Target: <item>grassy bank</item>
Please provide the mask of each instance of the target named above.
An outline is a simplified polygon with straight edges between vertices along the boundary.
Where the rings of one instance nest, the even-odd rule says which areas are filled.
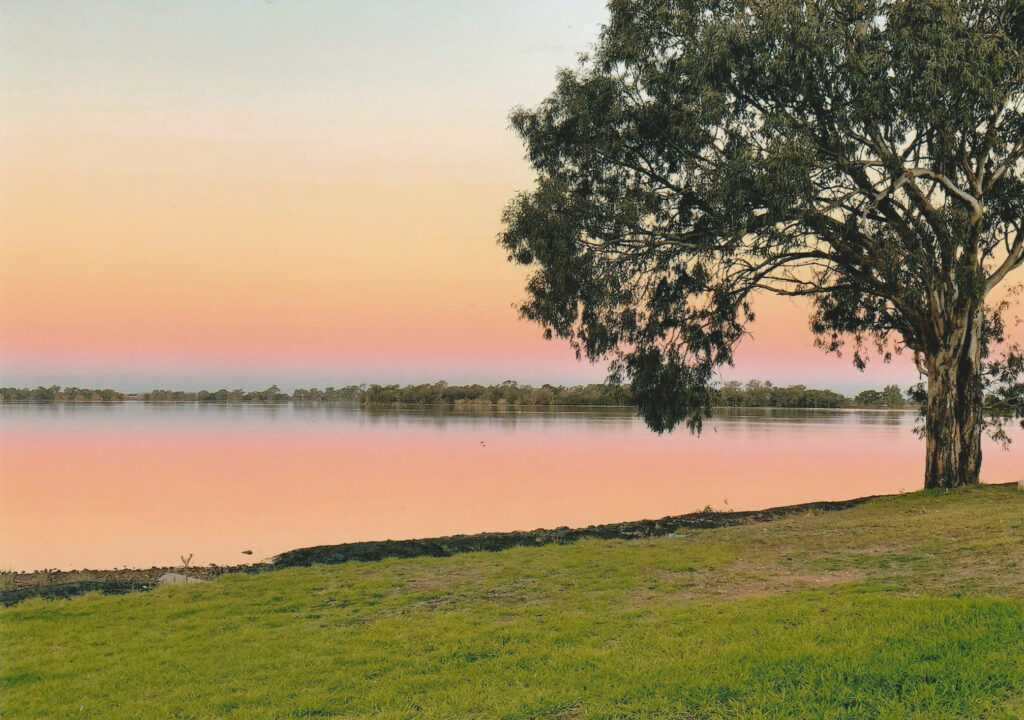
[[[610,539],[639,539],[667,535],[685,529],[704,529],[753,522],[766,522],[794,514],[812,511],[833,511],[851,507],[871,499],[861,498],[846,501],[817,502],[752,511],[721,512],[709,509],[685,515],[577,528],[540,529],[529,531],[499,532],[417,539],[356,542],[303,548],[285,552],[273,558],[274,562],[232,566],[208,566],[188,569],[189,575],[208,580],[233,572],[261,572],[288,567],[363,561],[376,561],[390,558],[443,557],[470,552],[494,552],[520,546],[536,547],[553,543],[571,543],[585,538]],[[135,569],[14,572],[0,572],[0,605],[15,605],[31,597],[40,597],[48,599],[67,598],[93,591],[112,595],[157,588],[159,577],[165,573],[183,571],[181,567],[153,567],[148,569]]]
[[[209,583],[119,596],[88,595],[70,600],[33,599],[2,611],[2,717],[191,717],[766,718],[1021,718],[1024,706],[1024,494],[1009,486],[988,486],[947,493],[926,492],[873,500],[838,512],[809,511],[774,520],[707,529],[681,529],[668,536],[630,540],[587,538],[574,542],[487,552],[289,568],[257,575],[229,574]]]

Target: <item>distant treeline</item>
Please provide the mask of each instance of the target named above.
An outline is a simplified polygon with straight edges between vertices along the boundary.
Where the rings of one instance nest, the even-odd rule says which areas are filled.
[[[630,406],[634,405],[629,385],[599,383],[566,387],[547,384],[537,387],[509,380],[496,385],[450,385],[446,382],[414,385],[352,385],[344,387],[296,389],[290,394],[283,392],[275,385],[261,391],[230,390],[190,391],[154,390],[146,393],[126,394],[110,390],[51,387],[34,389],[0,388],[0,402],[97,402],[127,400],[150,402],[193,402],[205,404],[248,404],[352,402],[372,406],[401,405],[480,406]],[[785,387],[759,381],[744,383],[729,381],[716,390],[712,404],[721,407],[834,408],[866,407],[897,408],[913,405],[896,385],[890,385],[881,390],[865,390],[851,398],[830,390],[814,389],[799,385]]]
[[[241,389],[191,392],[162,390],[155,390],[132,397],[148,402],[194,402],[212,404],[243,404],[247,403],[264,404],[295,402],[324,402],[359,401],[360,386],[352,386],[341,388],[328,387],[324,390],[316,389],[297,389],[290,395],[281,391],[275,384],[263,391],[246,391]]]
[[[865,390],[850,398],[830,390],[814,389],[799,385],[784,387],[754,380],[744,384],[734,381],[726,382],[716,390],[716,399],[713,404],[722,407],[828,408],[861,407],[898,408],[912,405],[897,385],[890,385],[881,390]]]
[[[629,385],[595,384],[568,387],[547,385],[537,387],[506,381],[498,385],[485,386],[476,384],[465,386],[449,385],[443,382],[407,386],[391,385],[373,385],[359,389],[357,399],[361,404],[374,405],[400,404],[405,405],[559,405],[630,406],[634,404]],[[911,405],[898,387],[892,384],[881,390],[865,390],[853,398],[828,390],[813,389],[800,385],[785,387],[775,386],[770,382],[752,381],[744,384],[731,380],[714,391],[713,405],[721,407],[834,408],[853,407],[902,407]]]
[[[594,384],[566,387],[546,384],[539,387],[521,385],[514,381],[509,380],[497,385],[486,386],[477,384],[464,386],[450,385],[443,381],[437,383],[405,386],[393,385],[371,385],[360,391],[359,402],[370,405],[397,404],[422,405],[530,405],[534,406],[557,405],[622,406],[633,405],[629,385]]]
[[[0,402],[72,402],[76,403],[120,401],[126,398],[126,394],[110,389],[94,389],[56,386],[44,387],[40,386],[34,389],[5,387],[0,389]]]
[[[405,386],[395,385],[375,385],[298,389],[289,394],[283,393],[276,385],[262,391],[225,390],[192,392],[157,390],[131,397],[150,402],[190,402],[232,404],[241,403],[281,403],[285,402],[308,403],[353,402],[368,405],[593,405],[631,405],[628,387],[601,384],[567,387],[546,385],[536,388],[511,381],[489,386],[480,385],[452,386],[442,381],[437,383]]]

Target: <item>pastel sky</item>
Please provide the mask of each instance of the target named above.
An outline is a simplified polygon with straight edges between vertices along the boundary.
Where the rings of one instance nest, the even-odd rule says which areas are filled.
[[[543,341],[539,328],[519,320],[512,306],[523,294],[524,270],[510,265],[495,241],[503,205],[533,178],[507,119],[511,107],[538,103],[553,86],[555,72],[592,44],[605,14],[602,0],[389,0],[378,2],[299,0],[62,3],[39,0],[0,3],[0,280],[0,383],[7,385],[68,384],[126,389],[338,385],[356,382],[482,381],[577,382],[603,379],[606,369],[578,362],[565,343]],[[827,357],[812,347],[805,306],[777,298],[759,303],[760,319],[728,377],[755,377],[851,390],[917,380],[906,361],[857,373],[846,360]]]

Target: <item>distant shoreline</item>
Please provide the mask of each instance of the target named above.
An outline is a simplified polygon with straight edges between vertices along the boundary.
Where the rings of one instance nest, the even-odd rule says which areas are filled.
[[[337,388],[297,388],[287,394],[274,385],[262,390],[225,389],[192,391],[157,389],[146,392],[126,393],[110,389],[96,389],[58,386],[27,388],[0,387],[0,403],[34,402],[73,403],[92,403],[133,401],[155,403],[193,403],[219,405],[269,404],[319,404],[354,403],[368,407],[431,406],[468,407],[637,407],[631,385],[608,382],[569,386],[544,384],[538,387],[509,380],[495,385],[451,385],[444,381],[414,385],[353,385]],[[896,385],[889,385],[881,390],[865,389],[851,397],[828,389],[810,388],[804,385],[779,386],[767,381],[751,381],[745,384],[729,381],[708,389],[695,403],[694,409],[725,407],[813,409],[863,409],[916,407],[923,397],[920,386],[911,389],[908,395]]]
[[[332,406],[368,409],[406,409],[427,408],[450,409],[500,409],[504,410],[527,409],[559,409],[564,408],[637,410],[634,405],[605,405],[562,403],[557,404],[483,403],[360,403],[356,401],[297,401],[292,399],[275,402],[262,402],[206,403],[196,400],[149,400],[129,397],[121,399],[93,401],[77,401],[0,400],[0,405],[107,405],[130,404],[168,406],[181,405],[251,407],[273,407],[290,405],[309,406]],[[762,405],[752,406],[730,405],[712,405],[711,410],[799,410],[822,411],[919,411],[920,405],[907,404],[895,407],[884,407],[865,405],[852,405],[840,407],[795,407]]]

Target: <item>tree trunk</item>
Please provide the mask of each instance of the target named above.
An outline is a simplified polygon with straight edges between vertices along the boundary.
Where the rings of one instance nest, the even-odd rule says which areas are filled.
[[[969,325],[965,330],[964,340],[927,358],[928,386],[925,422],[926,453],[925,488],[952,488],[979,482],[982,457],[981,440],[983,423],[982,412],[981,343],[982,317],[979,311],[966,321]]]

